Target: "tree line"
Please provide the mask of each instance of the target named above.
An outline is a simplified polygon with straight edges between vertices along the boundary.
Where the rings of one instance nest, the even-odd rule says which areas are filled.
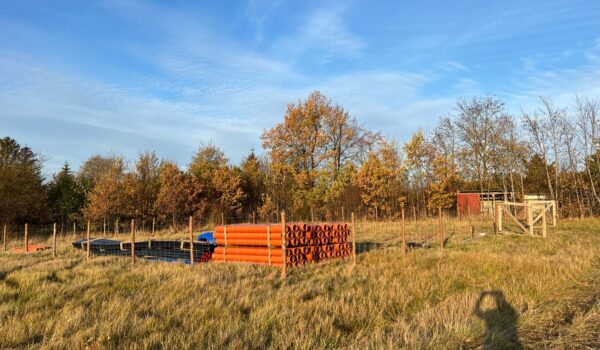
[[[101,220],[158,218],[173,222],[189,215],[204,221],[219,221],[220,216],[246,218],[253,215],[262,220],[274,220],[278,211],[285,210],[295,219],[339,219],[342,208],[376,218],[394,216],[402,205],[414,206],[421,213],[432,213],[439,207],[450,209],[456,206],[456,191],[500,191],[513,194],[516,200],[522,200],[526,194],[539,194],[558,201],[561,215],[575,217],[597,215],[600,211],[600,134],[599,101],[592,98],[574,97],[572,109],[556,106],[549,99],[540,98],[538,107],[515,116],[508,113],[505,104],[495,96],[482,96],[458,100],[453,111],[441,118],[430,133],[419,129],[403,144],[366,128],[344,108],[317,91],[289,105],[282,121],[261,134],[263,156],[258,156],[252,149],[239,165],[232,164],[221,149],[212,143],[202,144],[185,169],[151,151],[142,152],[132,164],[120,156],[91,155],[75,172],[67,163],[50,180],[42,177],[43,157],[8,136],[0,140],[0,220],[5,223],[56,221],[60,223],[87,219]]]

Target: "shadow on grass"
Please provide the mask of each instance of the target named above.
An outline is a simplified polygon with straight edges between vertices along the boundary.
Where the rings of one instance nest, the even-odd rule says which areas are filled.
[[[362,241],[364,242],[357,242],[356,245],[356,254],[359,254],[366,253],[372,250],[378,250],[390,247],[390,245],[376,242],[366,241]]]
[[[498,290],[493,290],[481,292],[475,306],[474,311],[475,315],[485,321],[486,327],[485,337],[482,349],[488,350],[497,349],[524,349],[519,340],[517,325],[518,315],[516,311],[505,299],[502,291]],[[494,306],[489,309],[482,310],[482,304],[488,297]]]
[[[388,248],[402,248],[402,242],[389,243],[385,243],[366,241],[361,242],[356,242],[356,253],[359,254],[366,253],[372,250],[380,250]],[[429,248],[429,244],[422,242],[417,242],[407,241],[407,249],[411,250],[412,249],[425,249]]]

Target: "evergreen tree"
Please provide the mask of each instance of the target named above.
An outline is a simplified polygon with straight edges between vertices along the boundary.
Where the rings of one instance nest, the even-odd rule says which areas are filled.
[[[48,193],[49,207],[52,218],[62,224],[75,220],[81,216],[81,211],[85,204],[85,193],[83,187],[79,182],[71,170],[68,163],[65,163],[60,171],[55,175],[48,186]]]

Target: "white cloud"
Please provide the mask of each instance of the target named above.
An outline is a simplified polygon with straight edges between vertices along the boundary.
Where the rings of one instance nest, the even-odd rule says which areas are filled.
[[[576,68],[567,68],[550,70],[537,68],[537,65],[531,65],[520,75],[515,71],[516,77],[510,87],[510,91],[502,91],[499,95],[506,98],[510,109],[517,115],[521,109],[531,110],[537,107],[540,96],[551,98],[557,106],[572,107],[575,94],[592,97],[600,96],[600,65],[599,47],[594,47],[581,54],[587,62]]]
[[[366,41],[362,38],[349,30],[344,19],[345,8],[341,5],[335,3],[335,6],[324,6],[308,13],[304,20],[304,23],[294,32],[290,35],[280,39],[275,42],[270,51],[280,56],[287,56],[294,60],[300,59],[302,57],[320,63],[328,63],[334,61],[341,61],[359,58],[367,47]]]

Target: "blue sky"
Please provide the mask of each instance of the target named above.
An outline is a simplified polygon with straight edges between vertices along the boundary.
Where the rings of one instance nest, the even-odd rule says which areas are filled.
[[[121,154],[133,160],[141,150],[156,150],[158,155],[186,166],[201,142],[212,142],[222,147],[233,162],[237,162],[252,148],[261,151],[259,134],[282,119],[287,105],[317,89],[346,108],[366,126],[404,142],[418,127],[430,131],[439,117],[451,112],[457,98],[492,93],[504,100],[512,113],[534,108],[539,95],[550,97],[557,103],[571,108],[574,94],[600,96],[600,0],[576,1],[349,1],[125,1],[22,1],[0,2],[0,136],[8,135],[46,155],[47,174],[56,171],[65,160],[77,167],[92,154]]]

